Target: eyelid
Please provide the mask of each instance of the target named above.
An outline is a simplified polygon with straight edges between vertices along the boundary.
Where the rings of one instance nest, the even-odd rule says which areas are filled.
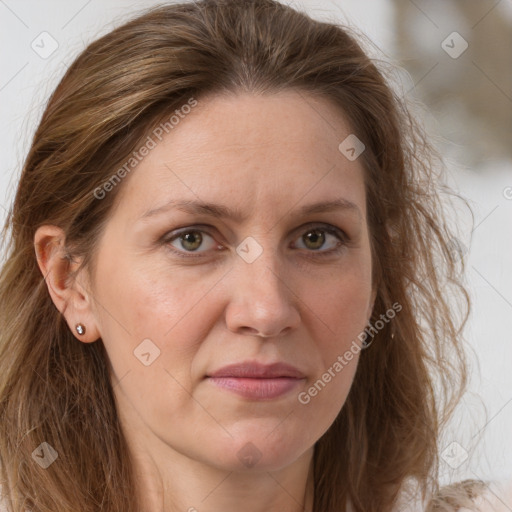
[[[325,250],[314,250],[300,249],[310,253],[308,257],[319,257],[333,255],[340,251],[350,240],[350,238],[343,229],[328,223],[322,222],[310,222],[300,226],[293,230],[294,234],[300,232],[304,233],[310,231],[316,230],[323,231],[337,237],[340,243],[336,248]],[[179,238],[183,234],[196,231],[209,236],[215,240],[215,238],[210,232],[211,229],[215,229],[212,225],[191,225],[173,230],[165,234],[161,239],[161,243],[168,246],[171,251],[181,257],[186,258],[204,257],[209,251],[202,251],[192,252],[182,251],[170,246],[170,243]],[[221,245],[217,241],[217,245]]]

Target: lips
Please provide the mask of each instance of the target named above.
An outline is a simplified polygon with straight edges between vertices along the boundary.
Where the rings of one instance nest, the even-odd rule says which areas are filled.
[[[271,400],[286,395],[299,386],[305,378],[304,374],[294,367],[285,363],[277,363],[266,365],[255,362],[249,362],[229,365],[222,368],[208,375],[207,379],[218,388],[238,395],[244,398],[254,400]]]
[[[210,377],[222,377],[270,379],[287,377],[292,378],[301,379],[305,377],[298,369],[285,363],[280,362],[268,365],[255,362],[249,362],[245,363],[238,363],[226,366],[208,375]]]

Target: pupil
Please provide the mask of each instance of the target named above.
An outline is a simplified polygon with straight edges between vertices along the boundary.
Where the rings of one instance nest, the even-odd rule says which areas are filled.
[[[190,232],[183,235],[183,242],[186,244],[192,243],[190,244],[194,245],[193,239],[200,233],[196,232]],[[190,249],[197,249],[200,244],[201,240],[200,236],[199,238],[199,242],[196,242],[196,247],[187,247]]]
[[[323,242],[323,234],[321,235],[318,234],[322,232],[316,231],[311,231],[307,236],[308,240],[313,242],[314,248],[318,248],[322,246]],[[319,241],[321,242],[319,243],[315,243]]]

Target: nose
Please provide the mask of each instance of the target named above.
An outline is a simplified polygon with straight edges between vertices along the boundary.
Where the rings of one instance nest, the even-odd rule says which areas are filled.
[[[298,307],[300,301],[293,289],[293,284],[283,270],[274,251],[266,248],[261,255],[254,261],[249,263],[242,258],[235,258],[235,266],[229,277],[229,286],[231,297],[226,310],[226,324],[231,331],[238,334],[246,334],[267,337],[278,337],[296,328],[300,323],[301,319]]]

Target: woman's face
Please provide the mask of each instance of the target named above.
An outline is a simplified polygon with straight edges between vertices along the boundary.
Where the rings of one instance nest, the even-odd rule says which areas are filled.
[[[92,278],[93,314],[112,366],[114,389],[123,428],[154,459],[173,453],[229,471],[282,468],[305,454],[331,425],[347,398],[360,356],[353,343],[368,322],[372,307],[371,260],[361,159],[347,158],[338,147],[353,132],[342,116],[328,101],[289,91],[265,96],[244,94],[204,99],[160,140],[153,133],[153,147],[121,185],[117,206],[107,224],[98,248],[96,269]],[[352,360],[343,356],[352,347]]]

